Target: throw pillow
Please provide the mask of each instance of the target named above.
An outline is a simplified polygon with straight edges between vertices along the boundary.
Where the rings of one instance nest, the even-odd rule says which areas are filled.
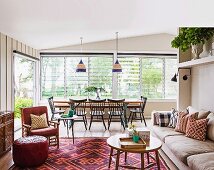
[[[178,119],[177,124],[175,128],[175,132],[176,131],[183,133],[186,133],[186,127],[189,117],[192,116],[195,118],[196,118],[198,113],[188,114],[189,113],[180,112],[178,116]]]
[[[198,120],[192,116],[190,116],[187,124],[186,135],[188,137],[199,140],[204,141],[205,141],[206,137],[207,125],[208,119],[200,119]]]
[[[206,117],[209,118],[207,132],[207,136],[210,140],[214,141],[214,113],[211,113]]]
[[[160,113],[159,116],[159,126],[162,127],[167,127],[169,125],[171,113]]]
[[[154,115],[154,119],[155,125],[159,125],[159,115],[160,113],[159,112],[155,112]]]
[[[172,111],[170,118],[168,127],[175,128],[177,123],[178,115],[180,113],[173,108]]]
[[[47,120],[46,113],[45,113],[39,116],[31,114],[30,113],[31,121],[31,129],[37,129],[49,127],[48,126]]]
[[[198,119],[203,119],[207,118],[208,114],[209,116],[210,111],[200,110],[198,115]]]

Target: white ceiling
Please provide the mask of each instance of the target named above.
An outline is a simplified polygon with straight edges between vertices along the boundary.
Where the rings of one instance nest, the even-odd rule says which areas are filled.
[[[90,42],[112,39],[115,39],[115,32],[119,31],[119,37],[126,37],[159,33],[165,33],[176,34],[177,28],[180,26],[214,26],[214,15],[213,10],[214,4],[214,0],[130,0],[0,0],[0,32],[4,33],[37,49],[44,49],[68,45],[79,44],[81,35],[83,38],[83,43]]]

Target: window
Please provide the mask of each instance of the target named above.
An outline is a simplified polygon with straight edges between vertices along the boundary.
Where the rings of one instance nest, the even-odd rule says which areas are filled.
[[[101,87],[105,89],[107,92],[100,95],[104,98],[112,98],[112,85],[117,84],[114,89],[117,98],[140,98],[141,95],[148,97],[148,99],[175,99],[177,94],[176,95],[177,88],[176,83],[170,81],[177,69],[177,58],[173,56],[157,56],[134,55],[130,54],[124,55],[119,54],[118,58],[123,70],[122,73],[114,73],[118,76],[113,76],[112,72],[113,54],[110,53],[105,55],[103,54],[72,55],[60,56],[49,56],[43,55],[41,58],[41,98],[46,99],[51,96],[57,98],[84,97],[90,97],[94,98],[96,94],[91,93],[87,94],[84,89],[89,86]],[[76,73],[76,67],[81,58],[86,66],[87,73]]]
[[[177,67],[177,60],[176,58],[160,56],[119,56],[119,61],[123,69],[122,73],[118,74],[118,98],[140,98],[141,95],[148,97],[150,99],[172,99],[176,98],[176,88],[177,88],[175,83],[171,82],[171,79],[176,71]]]
[[[77,97],[81,96],[86,97],[91,94],[85,93],[85,88],[89,86],[101,87],[105,89],[106,93],[100,94],[105,97],[112,97],[112,71],[113,55],[104,56],[100,55],[101,56],[86,56],[82,57],[73,55],[74,56],[63,56],[53,57],[43,56],[41,62],[41,98],[45,99],[53,95],[56,98],[66,98],[74,96]],[[86,72],[76,72],[76,67],[79,62],[81,57],[86,67]]]

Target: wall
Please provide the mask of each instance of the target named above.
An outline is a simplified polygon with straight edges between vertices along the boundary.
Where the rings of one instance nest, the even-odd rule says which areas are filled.
[[[210,64],[208,65],[204,65],[192,68],[192,89],[191,94],[192,92],[191,102],[192,106],[198,109],[204,109],[214,111],[214,99],[213,101],[214,93],[214,78],[213,74],[214,70],[214,64]]]
[[[133,37],[119,39],[118,44],[119,42],[119,48],[118,46],[119,51],[162,51],[177,52],[177,50],[171,47],[171,42],[174,37],[174,35],[166,34],[155,34],[153,35],[149,35]],[[84,43],[83,41],[83,51],[115,51],[116,46],[115,44],[115,40],[109,40],[105,41],[103,41],[88,43]],[[77,50],[79,51],[81,47],[79,46],[81,45],[70,45],[72,46],[58,47],[60,48],[47,49],[55,51],[59,50],[72,50],[76,51]]]
[[[13,50],[16,50],[23,53],[36,57],[38,57],[38,51],[14,39],[1,33],[0,34],[0,110],[12,110],[13,108],[12,104],[13,98],[12,84],[13,68]]]

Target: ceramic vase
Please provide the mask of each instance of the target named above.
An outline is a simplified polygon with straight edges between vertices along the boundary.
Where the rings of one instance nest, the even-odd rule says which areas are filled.
[[[212,48],[212,39],[211,37],[208,41],[207,39],[203,45],[203,51],[200,55],[199,57],[202,58],[209,56],[211,52]]]
[[[198,59],[199,59],[199,56],[202,51],[203,51],[202,44],[195,44],[197,45],[192,45],[192,48],[193,60]]]
[[[139,136],[135,135],[133,135],[133,141],[136,143],[138,143],[139,139]]]

